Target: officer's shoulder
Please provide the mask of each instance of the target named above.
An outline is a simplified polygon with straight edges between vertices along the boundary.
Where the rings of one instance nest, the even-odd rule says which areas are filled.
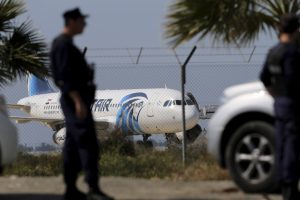
[[[298,54],[300,54],[300,50],[298,45],[293,43],[290,43],[286,45],[286,49],[287,53],[295,55],[296,54],[300,55]]]
[[[292,43],[279,43],[275,45],[269,49],[269,53],[267,54],[278,54],[276,55],[280,54],[281,55],[287,53],[296,53],[300,52],[299,49],[299,48],[296,44]]]
[[[70,39],[66,37],[62,34],[58,35],[58,36],[54,38],[53,43],[54,46],[60,46],[69,45],[71,44]]]
[[[267,56],[272,56],[270,55],[277,53],[275,52],[279,52],[277,51],[282,47],[281,43],[278,43],[274,45],[268,50]]]

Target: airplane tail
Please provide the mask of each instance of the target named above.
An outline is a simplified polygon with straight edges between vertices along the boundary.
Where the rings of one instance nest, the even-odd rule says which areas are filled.
[[[31,96],[40,94],[51,93],[55,91],[51,88],[51,87],[47,79],[40,79],[37,77],[31,74],[31,76],[30,74],[27,81],[28,89],[28,96]]]

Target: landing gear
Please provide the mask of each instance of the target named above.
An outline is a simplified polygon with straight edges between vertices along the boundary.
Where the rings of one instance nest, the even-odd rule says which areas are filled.
[[[148,140],[151,135],[147,134],[143,134],[142,137],[143,135],[143,140],[141,141],[142,140],[137,141],[137,144],[144,147],[149,148],[153,148],[153,144],[152,141]]]
[[[166,142],[167,146],[173,145],[177,145],[180,144],[180,140],[178,138],[175,133],[165,133]]]

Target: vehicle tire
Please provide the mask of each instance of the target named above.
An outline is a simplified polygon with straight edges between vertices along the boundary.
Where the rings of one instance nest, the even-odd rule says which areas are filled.
[[[225,154],[226,164],[229,170],[231,176],[235,182],[244,192],[251,193],[268,193],[277,192],[279,188],[279,184],[276,178],[275,149],[275,138],[274,129],[272,125],[266,122],[260,121],[252,121],[244,124],[235,131],[227,146]]]

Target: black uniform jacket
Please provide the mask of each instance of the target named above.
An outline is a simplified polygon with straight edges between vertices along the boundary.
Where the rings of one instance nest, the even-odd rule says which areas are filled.
[[[88,66],[83,54],[73,43],[72,38],[66,35],[62,34],[54,39],[51,50],[50,54],[51,62],[51,67],[55,83],[60,89],[63,95],[67,94],[73,90],[77,91],[81,94],[86,91],[89,86],[93,85],[93,74],[92,70]]]
[[[270,88],[273,93],[275,100],[275,114],[278,117],[288,118],[296,116],[294,115],[300,116],[300,57],[299,48],[296,44],[290,43],[279,43],[271,49],[268,54],[260,76],[261,80],[267,88]]]

